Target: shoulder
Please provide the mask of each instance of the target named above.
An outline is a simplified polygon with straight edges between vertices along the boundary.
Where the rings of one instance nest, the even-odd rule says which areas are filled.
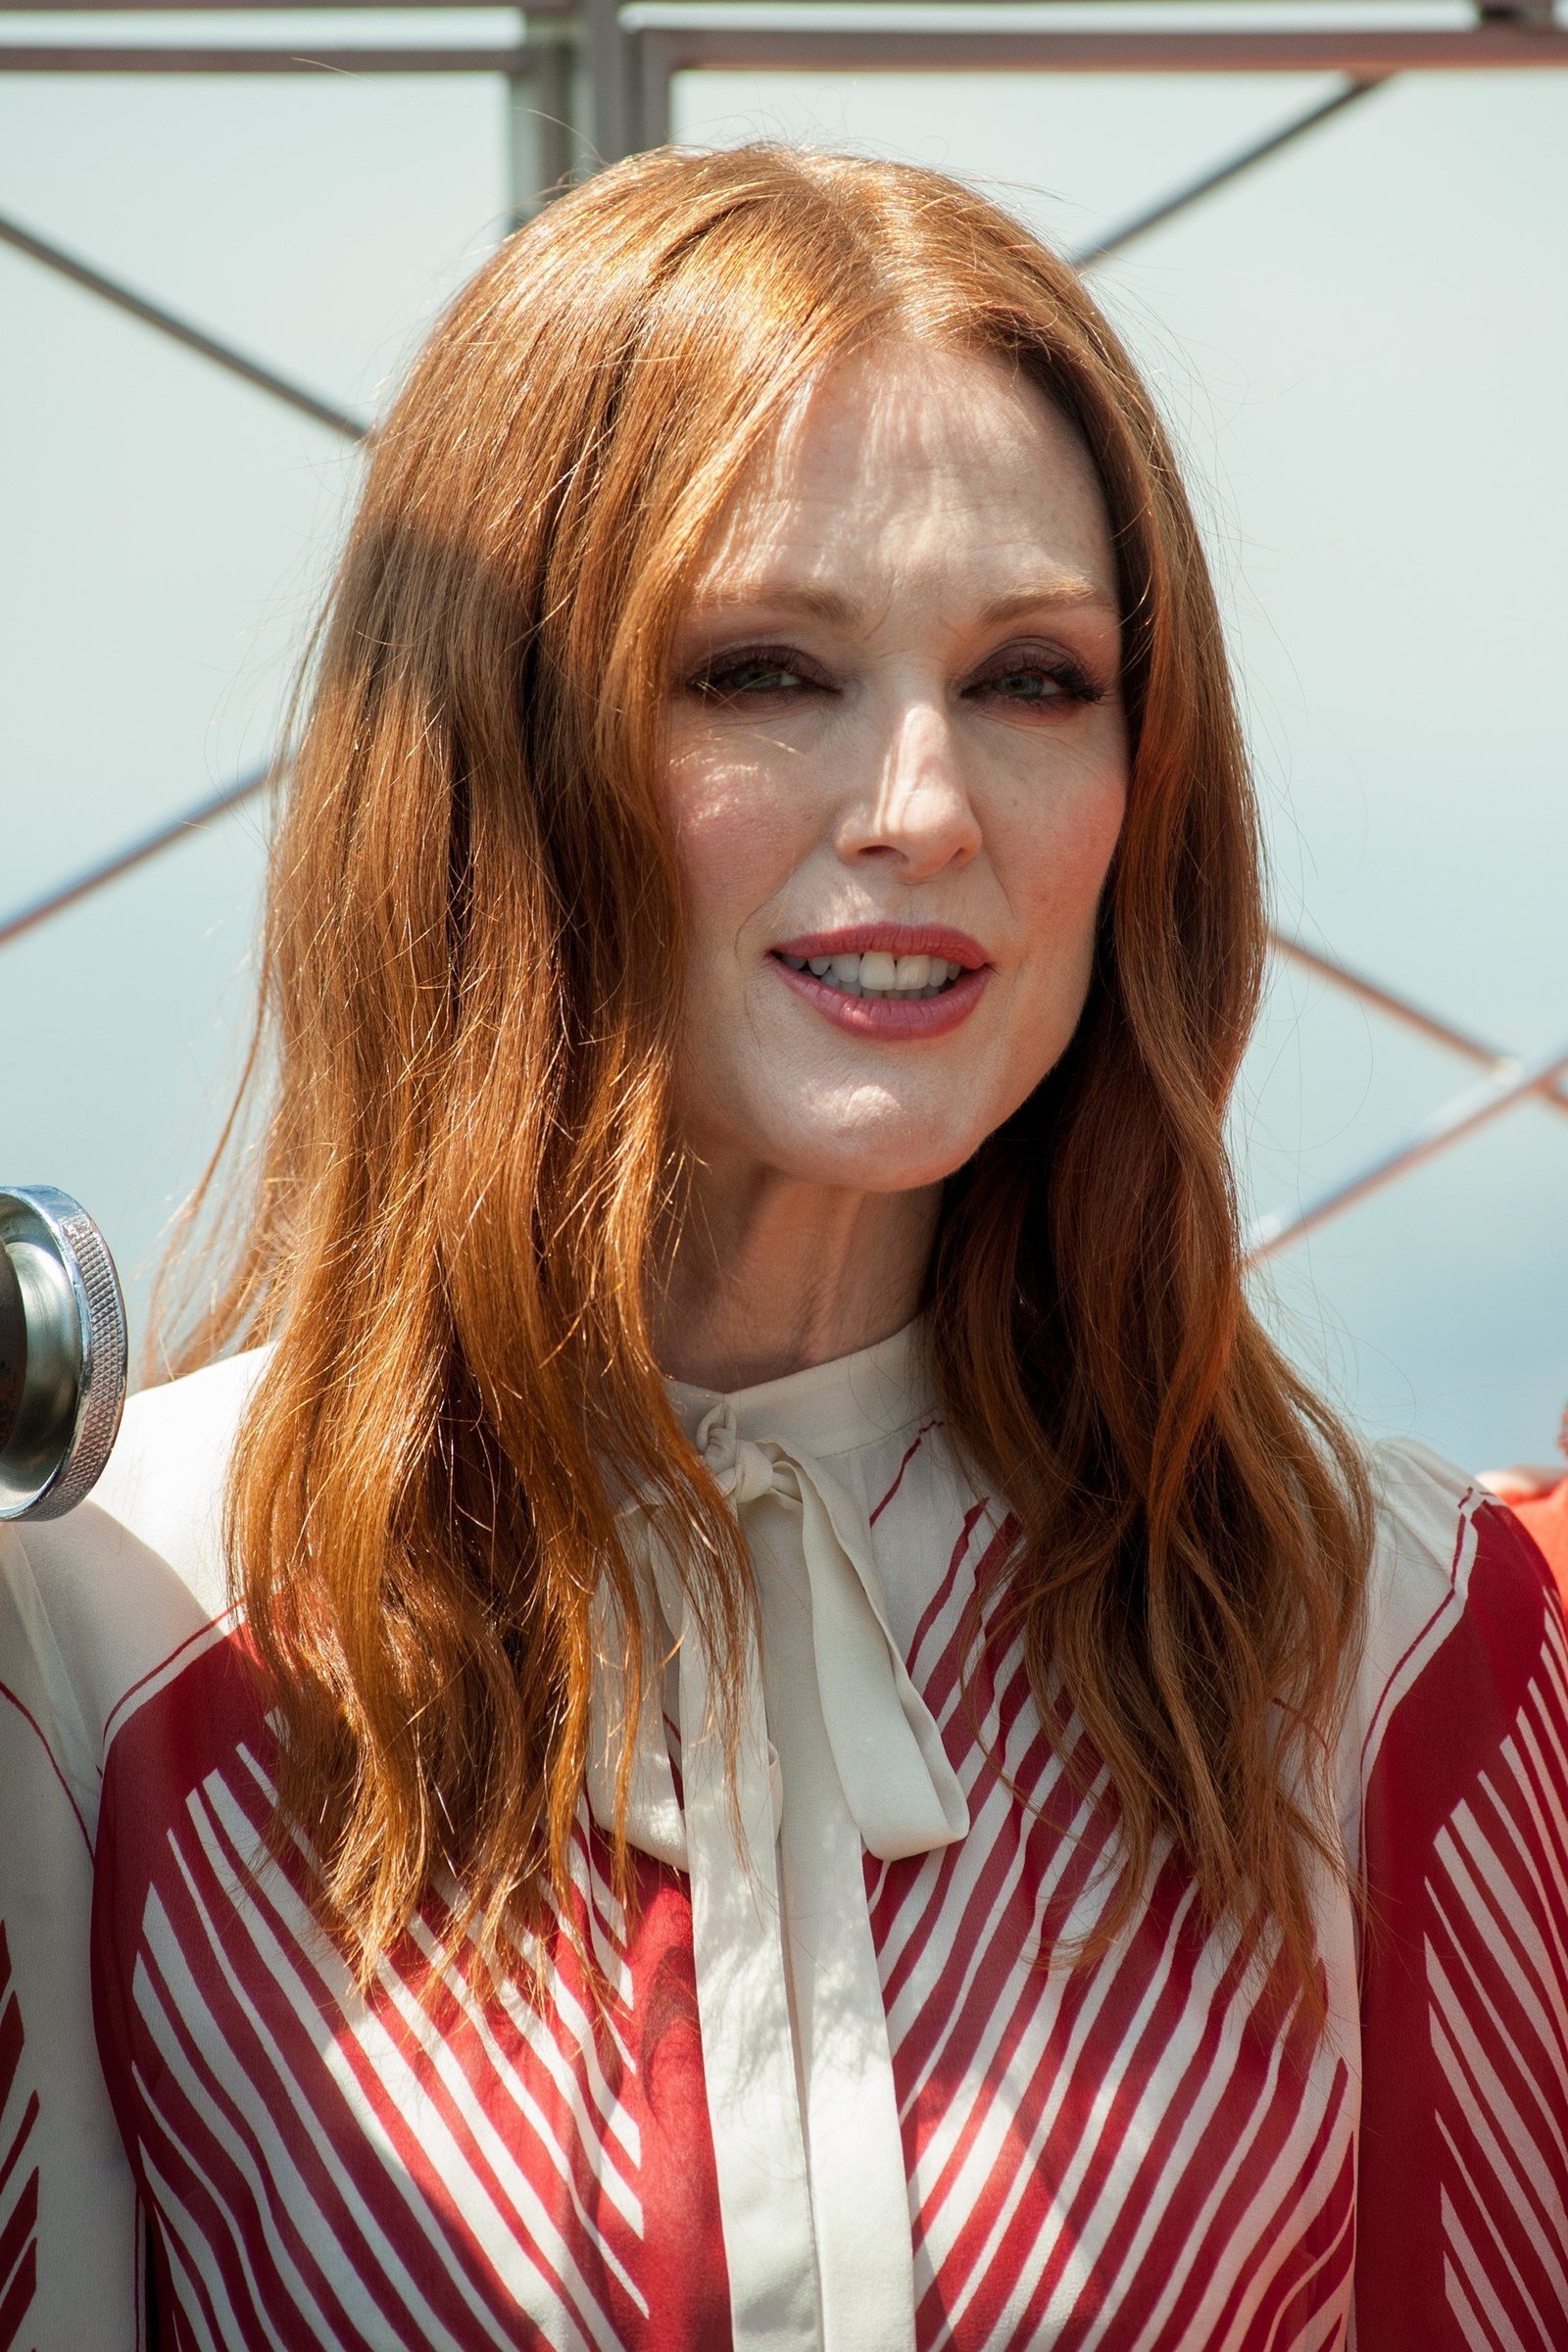
[[[1555,1710],[1565,1634],[1557,1597],[1539,1552],[1507,1507],[1464,1471],[1411,1440],[1371,1447],[1369,1463],[1376,1505],[1376,1534],[1363,1639],[1351,1704],[1341,1788],[1348,1816],[1357,1817],[1378,1792],[1404,1811],[1419,1798],[1435,1829],[1543,1709]]]
[[[1562,2258],[1568,2235],[1560,2161],[1568,2113],[1568,1649],[1560,1606],[1539,1553],[1508,1509],[1478,1483],[1421,1447],[1407,1444],[1377,1448],[1371,1462],[1380,1515],[1365,1645],[1352,1715],[1350,1855],[1358,1882],[1360,2108],[1355,2327],[1360,2340],[1378,2345],[1479,2343],[1455,2322],[1465,2308],[1495,2315],[1508,2341],[1568,2343],[1568,2293]]]
[[[224,1360],[176,1381],[139,1393],[128,1401],[117,1445],[92,1500],[97,1509],[194,1581],[210,1588],[215,1572],[221,1582],[220,1531],[223,1495],[238,1428],[269,1353],[258,1348]]]
[[[1436,1643],[1452,1637],[1463,1624],[1478,1641],[1506,1641],[1510,1632],[1526,1638],[1535,1656],[1552,1621],[1553,1590],[1539,1551],[1508,1506],[1471,1475],[1415,1441],[1401,1440],[1372,1446],[1368,1457],[1376,1507],[1376,1529],[1363,1675],[1383,1684],[1396,1680]]]
[[[29,1670],[44,1677],[54,1694],[51,1714],[60,1715],[67,1690],[88,1740],[100,1753],[123,1698],[202,1634],[226,1620],[228,1599],[222,1534],[224,1489],[238,1426],[266,1357],[255,1350],[130,1398],[110,1463],[94,1493],[64,1519],[27,1525],[5,1550],[3,1579],[12,1598],[0,1630],[6,1647],[25,1646]]]

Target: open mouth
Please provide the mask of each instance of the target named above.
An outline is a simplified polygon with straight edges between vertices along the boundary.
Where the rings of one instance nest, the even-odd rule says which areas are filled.
[[[874,951],[804,958],[778,951],[779,960],[794,971],[808,973],[826,986],[847,997],[907,1003],[935,999],[949,992],[966,967],[940,956],[922,954],[903,955]]]

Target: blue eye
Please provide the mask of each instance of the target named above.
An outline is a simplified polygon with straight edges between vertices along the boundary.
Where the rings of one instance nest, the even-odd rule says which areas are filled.
[[[698,690],[725,698],[743,696],[750,693],[785,691],[803,682],[797,673],[776,662],[762,660],[750,659],[710,668],[694,681]]]
[[[1044,708],[1065,704],[1082,705],[1102,701],[1104,692],[1074,658],[1054,649],[1048,653],[1030,652],[1000,661],[965,690],[972,697],[994,697],[1013,706]]]
[[[987,689],[1016,701],[1053,701],[1062,699],[1067,690],[1060,679],[1037,669],[1026,669],[1005,673],[985,682]]]
[[[710,659],[687,682],[687,691],[703,701],[738,705],[749,701],[799,700],[816,691],[831,691],[832,681],[808,659],[790,647],[762,647],[732,649]]]

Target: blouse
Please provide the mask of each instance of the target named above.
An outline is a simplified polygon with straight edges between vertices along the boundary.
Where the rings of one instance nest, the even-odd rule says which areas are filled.
[[[270,1849],[277,1739],[226,1584],[220,1501],[236,1422],[264,1359],[242,1356],[133,1399],[110,1470],[89,1503],[0,1540],[0,2352],[461,2352],[548,2345],[560,2352],[1298,2352],[1568,2346],[1568,1649],[1561,1611],[1535,1548],[1494,1497],[1413,1444],[1374,1451],[1380,1516],[1366,1627],[1333,1767],[1340,1871],[1312,1879],[1325,2030],[1283,2016],[1261,1955],[1204,1923],[1178,1855],[1157,1848],[1132,1924],[1088,1964],[1062,1958],[1102,1918],[1116,1873],[1115,1823],[1102,1773],[1064,1696],[1047,1733],[1015,1637],[972,1642],[969,1604],[1009,1537],[1003,1503],[974,1488],[946,1437],[911,1330],[859,1354],[727,1396],[674,1387],[675,1409],[738,1513],[756,1571],[761,1638],[749,1653],[732,1782],[712,1724],[707,1652],[643,1521],[636,1532],[670,1641],[632,1761],[630,1902],[616,1900],[607,1838],[624,1701],[608,1613],[569,1891],[515,1983],[486,1984],[435,1888],[365,1991],[313,1911],[309,1849]]]

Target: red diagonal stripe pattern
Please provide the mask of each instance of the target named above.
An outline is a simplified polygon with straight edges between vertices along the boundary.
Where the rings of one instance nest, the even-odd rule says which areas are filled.
[[[706,2120],[691,1968],[689,1904],[679,1881],[647,1865],[632,1930],[607,1883],[598,1837],[580,1824],[571,1917],[555,1920],[537,1992],[525,1979],[484,1998],[470,1982],[471,1948],[448,1949],[444,1906],[432,1899],[365,1995],[310,1909],[306,1856],[280,1864],[265,1846],[275,1796],[259,1714],[214,1740],[234,1693],[233,1662],[211,1650],[175,1682],[126,1728],[106,1782],[98,1957],[111,2088],[158,2238],[161,2300],[180,2348],[344,2352],[551,2345],[568,2352],[616,2352],[621,2345],[720,2341],[728,2303],[710,2144],[690,2134],[693,2112]],[[204,1721],[194,1745],[219,1748],[136,1860],[134,1750],[139,1726],[165,1759]],[[126,1938],[114,1918],[125,1905],[133,1928]]]
[[[39,2174],[37,2163],[25,2165],[40,2112],[38,2091],[24,2087],[23,2065],[24,2036],[6,1930],[0,1923],[0,2352],[9,2352],[21,2343],[24,2324],[36,2296]]]
[[[1568,1841],[1564,1835],[1563,1791],[1568,1791],[1568,1681],[1559,1624],[1543,1671],[1524,1693],[1512,1732],[1437,1839],[1429,1881],[1430,1918],[1425,1949],[1433,2044],[1440,2072],[1439,2118],[1445,2152],[1443,2198],[1449,2304],[1473,2342],[1490,2346],[1568,2344],[1568,2152],[1563,2086],[1568,2080]]]
[[[1340,2352],[1350,2320],[1375,2352],[1568,2343],[1563,2183],[1568,2178],[1568,1657],[1522,1542],[1479,1502],[1466,1512],[1451,1575],[1425,1586],[1386,1697],[1366,1692],[1368,1934],[1358,2051],[1349,1916],[1324,1980],[1343,2037],[1282,2024],[1271,1956],[1206,1931],[1172,1854],[1156,1855],[1136,1925],[1090,1970],[1065,1969],[1059,1954],[1103,1919],[1118,1848],[1103,1772],[1062,1701],[1043,1726],[1017,1642],[972,1640],[965,1605],[1010,1537],[979,1502],[955,1508],[944,1573],[917,1623],[908,1659],[967,1794],[972,1830],[956,1847],[866,1871],[909,2183],[919,2352]],[[583,1814],[570,1902],[541,1945],[540,1990],[484,1991],[433,1897],[365,1996],[311,1912],[309,1856],[270,1854],[273,1752],[239,1637],[220,1634],[149,1688],[118,1731],[106,1769],[94,1903],[95,2003],[107,2080],[155,2234],[160,2312],[172,2352],[423,2352],[546,2345],[573,2352],[725,2352],[730,2327],[683,1878],[644,1859],[624,1914],[608,1883],[605,1845]],[[0,2352],[19,2339],[32,2224],[20,2163],[37,2109],[17,2116],[14,2007],[0,1984]],[[882,1559],[929,1557],[932,1505],[920,1436],[888,1465],[874,1538]]]
[[[1059,1943],[1093,1929],[1107,1899],[1115,1847],[1102,1775],[1070,1715],[1058,1712],[1059,1754],[1045,1737],[1028,1690],[1021,1646],[966,1642],[964,1601],[1010,1536],[980,1509],[966,1521],[947,1576],[917,1634],[909,1671],[936,1714],[971,1808],[970,1837],[940,1853],[866,1869],[910,2179],[920,2351],[1013,2352],[1024,2346],[1298,2352],[1339,2341],[1348,2314],[1353,2255],[1354,2094],[1345,2060],[1301,2032],[1280,2032],[1266,1965],[1200,1932],[1188,1882],[1167,1856],[1153,1874],[1141,1923],[1098,1969],[1071,1972],[1050,1962]]]
[[[1560,1608],[1538,1555],[1507,1513],[1476,1493],[1465,1500],[1451,1571],[1445,1639],[1385,1717],[1364,1800],[1367,1913],[1362,1993],[1364,2048],[1356,2320],[1365,2344],[1511,2352],[1568,2345],[1568,1658]]]

